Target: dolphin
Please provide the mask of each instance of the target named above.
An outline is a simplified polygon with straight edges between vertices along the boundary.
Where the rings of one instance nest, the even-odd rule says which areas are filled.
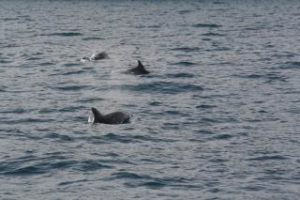
[[[108,58],[108,56],[106,52],[99,52],[101,53],[96,53],[91,56],[90,59],[90,60],[94,60],[92,61],[96,60],[100,60]]]
[[[138,66],[134,68],[127,70],[126,73],[131,73],[135,75],[138,75],[149,74],[150,72],[146,70],[144,66],[141,62],[140,60],[136,61],[138,62]]]
[[[120,111],[111,113],[104,115],[99,112],[96,108],[92,107],[91,110],[91,112],[89,116],[88,121],[90,123],[96,123],[113,124],[122,124],[129,123],[130,121],[130,117],[127,113],[121,112]]]
[[[108,58],[108,54],[107,53],[103,51],[103,52],[98,53],[94,53],[92,56],[88,57],[86,57],[86,56],[81,59],[81,61],[93,61],[106,59]]]

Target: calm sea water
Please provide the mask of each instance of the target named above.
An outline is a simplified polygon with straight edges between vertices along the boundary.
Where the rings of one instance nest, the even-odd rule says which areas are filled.
[[[297,200],[300,196],[300,1],[295,1],[194,1],[95,1],[75,1],[0,0],[0,199],[103,199],[107,200],[126,199],[256,199]],[[131,124],[123,125],[91,125],[87,123],[89,108],[94,106],[104,113],[121,110],[132,114]],[[122,73],[135,65],[139,58],[152,74],[145,76],[135,76]],[[98,62],[80,62],[80,58],[105,50],[111,58]]]

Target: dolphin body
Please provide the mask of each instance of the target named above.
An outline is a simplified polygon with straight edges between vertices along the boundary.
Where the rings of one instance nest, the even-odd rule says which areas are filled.
[[[108,54],[105,52],[99,52],[101,53],[94,54],[89,58],[92,60],[100,60],[108,58]]]
[[[103,52],[98,53],[94,53],[91,57],[86,57],[86,56],[81,59],[81,61],[93,61],[106,59],[108,58],[108,54],[107,53],[103,51]]]
[[[144,66],[141,62],[142,61],[138,60],[138,66],[134,68],[127,70],[126,73],[130,73],[136,75],[140,75],[149,74],[150,72],[146,70]]]
[[[130,117],[127,113],[121,112],[120,111],[111,113],[104,115],[99,112],[96,108],[92,107],[91,110],[91,114],[89,115],[88,122],[91,123],[95,123],[112,124],[122,124],[129,123],[130,121]]]

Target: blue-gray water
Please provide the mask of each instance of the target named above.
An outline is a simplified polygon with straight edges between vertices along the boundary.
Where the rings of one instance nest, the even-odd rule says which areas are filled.
[[[0,199],[103,199],[107,200],[126,199],[255,199],[298,200],[300,195],[300,12],[299,1],[200,1],[71,1],[0,0],[0,9]],[[118,110],[126,111],[132,115],[131,123],[124,125],[91,125],[87,123],[89,108],[93,106],[105,113]],[[152,74],[145,76],[135,76],[121,73],[135,65],[139,58]],[[98,62],[80,62],[80,58],[105,50],[111,58]]]

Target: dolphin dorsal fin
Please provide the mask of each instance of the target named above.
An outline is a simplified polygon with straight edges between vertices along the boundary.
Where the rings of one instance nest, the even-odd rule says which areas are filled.
[[[140,60],[138,60],[138,64],[137,68],[144,69],[144,67]]]
[[[94,116],[94,122],[102,122],[103,120],[103,116],[96,108],[92,107],[91,110]]]
[[[146,70],[144,66],[140,60],[138,60],[138,66],[135,68],[134,69],[136,72],[136,74],[147,74],[150,72]]]

